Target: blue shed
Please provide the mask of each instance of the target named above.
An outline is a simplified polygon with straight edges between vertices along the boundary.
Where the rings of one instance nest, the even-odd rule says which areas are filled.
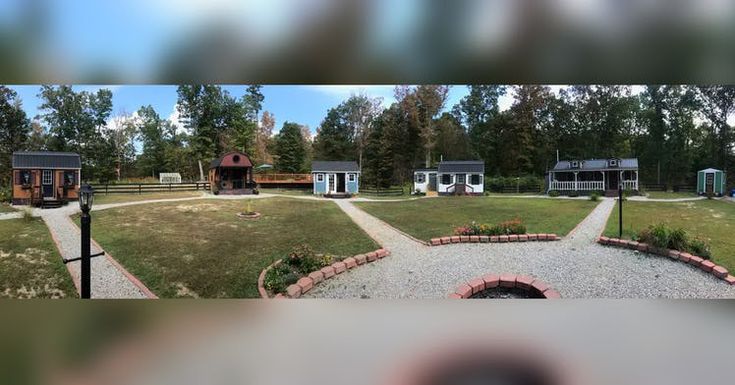
[[[312,161],[313,194],[330,195],[350,195],[359,193],[359,181],[360,171],[356,161]]]

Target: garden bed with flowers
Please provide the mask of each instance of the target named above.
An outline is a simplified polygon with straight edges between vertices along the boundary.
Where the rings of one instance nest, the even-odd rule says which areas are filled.
[[[473,222],[467,225],[461,226],[455,228],[452,236],[438,237],[430,239],[429,245],[436,246],[457,243],[494,243],[517,242],[540,241],[554,241],[562,239],[555,234],[546,234],[526,233],[526,228],[520,219],[514,219],[509,221],[505,221],[494,225],[484,224],[480,224]]]

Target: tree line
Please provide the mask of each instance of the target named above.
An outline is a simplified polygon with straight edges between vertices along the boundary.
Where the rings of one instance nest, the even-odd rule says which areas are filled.
[[[608,85],[573,85],[554,92],[550,87],[539,85],[506,86],[500,85],[469,85],[468,94],[455,105],[447,105],[449,85],[396,86],[394,90],[395,102],[385,107],[381,99],[357,93],[327,111],[312,140],[310,127],[294,122],[284,122],[275,135],[276,117],[263,109],[264,96],[259,85],[246,86],[242,97],[235,97],[218,85],[182,85],[177,87],[177,107],[182,128],[160,115],[148,104],[131,113],[119,112],[113,117],[112,92],[104,88],[94,92],[72,90],[70,86],[43,85],[39,91],[41,113],[33,119],[26,116],[17,93],[0,85],[0,184],[10,183],[10,153],[20,150],[76,151],[83,157],[83,179],[105,181],[121,178],[155,176],[162,172],[180,172],[185,179],[199,179],[199,160],[205,169],[209,161],[227,151],[240,150],[250,154],[255,164],[273,164],[278,172],[299,173],[310,171],[311,160],[356,160],[361,167],[363,184],[386,187],[410,182],[413,168],[435,165],[439,160],[484,159],[488,176],[541,176],[556,164],[557,151],[562,159],[639,157],[642,183],[691,184],[698,168],[714,167],[730,171],[733,163],[733,134],[727,118],[735,112],[735,87],[727,86],[648,85],[635,95],[630,86]],[[499,102],[505,95],[514,97],[511,107],[501,111]]]

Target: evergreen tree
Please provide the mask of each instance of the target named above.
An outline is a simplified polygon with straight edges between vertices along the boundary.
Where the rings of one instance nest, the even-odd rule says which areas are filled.
[[[305,171],[305,155],[304,140],[302,135],[301,126],[295,123],[289,122],[285,122],[275,139],[276,147],[276,153],[277,157],[275,166],[278,171],[289,173],[299,173]]]
[[[356,156],[356,150],[354,132],[348,121],[349,109],[343,104],[329,110],[325,118],[321,123],[314,141],[314,158],[320,160],[329,160],[333,161],[342,160],[355,160]]]

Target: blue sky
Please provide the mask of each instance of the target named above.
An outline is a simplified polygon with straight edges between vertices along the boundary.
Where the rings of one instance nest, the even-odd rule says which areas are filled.
[[[268,85],[263,87],[264,101],[264,109],[274,114],[276,119],[276,131],[287,121],[308,125],[314,133],[321,121],[326,115],[327,110],[337,105],[354,93],[364,93],[372,97],[382,97],[384,106],[389,106],[393,101],[393,85],[328,85],[324,86],[312,85]],[[162,118],[176,118],[174,113],[177,97],[175,85],[112,85],[108,86],[90,85],[72,86],[77,91],[95,91],[101,88],[109,88],[113,93],[113,117],[123,112],[132,113],[145,105],[151,104]],[[39,109],[41,102],[37,95],[40,89],[39,85],[9,86],[19,93],[25,112],[32,118],[42,112]],[[449,109],[468,93],[466,86],[451,86],[445,109]],[[222,87],[239,98],[245,91],[246,85],[227,85]]]

